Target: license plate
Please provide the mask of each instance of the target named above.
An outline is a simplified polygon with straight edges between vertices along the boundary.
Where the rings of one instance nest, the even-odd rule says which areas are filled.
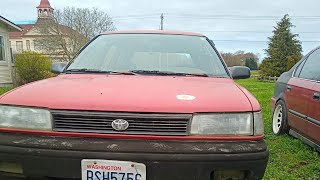
[[[83,159],[81,163],[82,171],[82,180],[146,180],[146,167],[144,164],[140,163],[124,161],[107,160],[87,159]]]

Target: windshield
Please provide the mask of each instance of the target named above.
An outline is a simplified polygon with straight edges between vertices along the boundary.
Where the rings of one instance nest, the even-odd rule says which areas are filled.
[[[102,35],[98,37],[93,41],[79,54],[68,68],[67,70],[88,69],[105,72],[126,72],[130,71],[139,72],[170,72],[170,74],[177,73],[198,74],[204,74],[213,77],[229,77],[223,65],[216,52],[209,43],[205,37],[182,35],[150,34],[113,34],[111,35]]]

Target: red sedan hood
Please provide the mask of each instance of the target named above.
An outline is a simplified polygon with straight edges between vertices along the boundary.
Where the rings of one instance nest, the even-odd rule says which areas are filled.
[[[71,74],[69,75],[61,75],[57,77],[35,82],[18,88],[4,95],[0,100],[0,104],[20,105],[25,106],[44,107],[52,109],[77,110],[113,111],[136,112],[156,112],[179,113],[208,112],[246,112],[254,110],[251,100],[256,101],[251,95],[238,86],[232,79],[222,78],[189,77],[155,76],[105,75]]]

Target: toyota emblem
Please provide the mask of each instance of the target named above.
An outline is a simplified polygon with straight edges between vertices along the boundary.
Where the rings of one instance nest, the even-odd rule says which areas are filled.
[[[124,131],[124,130],[128,129],[129,125],[129,122],[123,119],[117,119],[113,121],[112,121],[111,125],[114,130],[120,131]]]

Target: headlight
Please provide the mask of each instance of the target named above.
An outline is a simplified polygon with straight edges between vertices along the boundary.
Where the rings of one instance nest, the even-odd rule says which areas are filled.
[[[52,128],[51,113],[47,110],[43,109],[29,108],[24,107],[4,106],[0,105],[0,127],[7,128],[31,129],[48,130],[52,130]]]
[[[214,113],[212,114],[195,114],[192,119],[190,131],[191,135],[263,135],[263,125],[261,113]]]

